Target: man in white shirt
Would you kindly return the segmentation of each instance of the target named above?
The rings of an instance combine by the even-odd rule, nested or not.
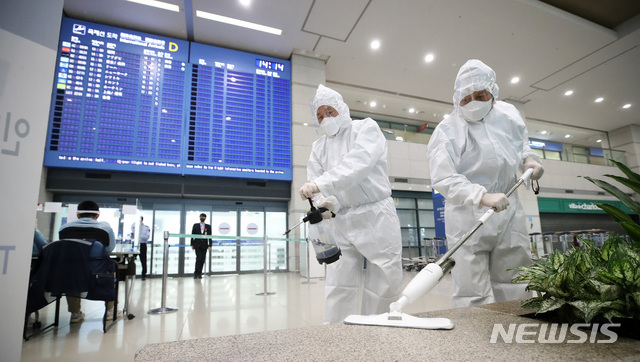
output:
[[[141,280],[145,280],[147,272],[147,246],[150,236],[151,232],[149,227],[143,223],[143,218],[141,215],[140,222],[140,230],[138,238],[140,255],[139,253],[141,265],[142,265]],[[135,240],[135,222],[131,228],[131,236],[132,240]]]

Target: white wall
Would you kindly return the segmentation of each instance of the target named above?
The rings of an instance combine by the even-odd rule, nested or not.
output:
[[[602,179],[616,185],[625,192],[631,193],[631,190],[602,175],[608,174],[624,176],[624,174],[616,167],[586,164],[551,160],[543,160],[543,166],[545,170],[545,174],[540,181],[541,192],[539,196],[543,197],[566,198],[582,198],[600,200],[617,200],[608,194],[604,195],[597,195],[598,192],[604,191],[582,177],[587,176]],[[566,190],[574,191],[567,194]]]

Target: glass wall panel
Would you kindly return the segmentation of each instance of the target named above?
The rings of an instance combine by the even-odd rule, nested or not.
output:
[[[560,152],[556,151],[549,151],[545,150],[544,153],[544,157],[545,159],[556,160],[562,160],[562,158]]]
[[[433,199],[417,199],[418,209],[429,210],[433,210]]]
[[[164,243],[163,234],[166,230],[171,234],[180,234],[180,210],[156,210],[153,229],[154,242],[153,253],[149,252],[148,258],[153,265],[153,270],[154,274],[161,275],[163,270],[163,255]],[[168,274],[178,274],[180,261],[180,248],[174,246],[169,248]],[[181,243],[182,238],[169,238],[169,245],[176,245]]]
[[[423,241],[426,239],[436,238],[434,237],[436,237],[435,230],[436,229],[430,228],[420,228],[420,240]]]
[[[545,158],[544,151],[540,149],[531,149],[542,159],[544,159]]]
[[[267,236],[269,239],[269,253],[268,266],[269,270],[287,270],[287,242],[284,240],[274,240],[285,238],[282,234],[286,230],[287,212],[266,212],[266,223],[265,227]]]
[[[403,227],[415,227],[417,226],[416,221],[416,211],[414,210],[397,210],[397,212],[400,222],[400,226]]]
[[[425,210],[419,210],[418,213],[420,226],[424,228],[424,227],[428,227],[435,228],[435,223],[434,212],[430,210],[429,211]]]
[[[394,198],[396,208],[398,208],[403,209],[401,208],[410,209],[415,209],[416,205],[415,204],[415,199],[413,198],[402,198],[396,197],[398,198]]]
[[[592,156],[590,156],[589,164],[603,165],[606,165],[606,161],[604,157]]]

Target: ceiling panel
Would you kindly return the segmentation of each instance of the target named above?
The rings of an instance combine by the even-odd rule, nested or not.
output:
[[[346,41],[348,37],[371,0],[352,0],[348,1],[338,0],[321,0],[315,1],[303,28],[304,31],[342,41]]]
[[[180,12],[174,12],[147,6],[122,0],[64,0],[64,12],[66,16],[107,25],[116,26],[149,33],[186,40],[187,36],[187,29],[184,8],[184,0],[164,0],[162,1],[180,6]]]

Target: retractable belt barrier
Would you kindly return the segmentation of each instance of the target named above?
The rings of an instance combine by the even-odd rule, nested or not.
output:
[[[226,242],[222,242],[212,243],[212,245],[241,247],[246,246],[263,246],[263,257],[264,291],[256,294],[266,296],[276,293],[267,291],[267,279],[268,269],[267,256],[271,254],[266,251],[270,247],[269,240],[280,241],[307,241],[307,239],[273,238],[268,238],[266,235],[262,237],[230,236],[231,237],[195,234],[172,234],[167,231],[164,232],[163,261],[162,286],[161,307],[149,310],[147,314],[163,314],[177,312],[178,308],[170,308],[166,307],[166,282],[168,274],[168,261],[169,247],[190,247],[190,245],[182,244],[169,244],[169,238],[175,237],[180,238],[206,239],[219,240],[234,240],[234,243]],[[239,241],[246,241],[252,240],[257,242],[243,243],[239,243]]]

